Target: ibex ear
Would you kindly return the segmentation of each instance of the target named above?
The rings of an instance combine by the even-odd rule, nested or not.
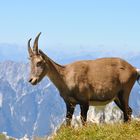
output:
[[[47,55],[41,50],[39,48],[39,53],[42,57],[44,60],[49,60]]]

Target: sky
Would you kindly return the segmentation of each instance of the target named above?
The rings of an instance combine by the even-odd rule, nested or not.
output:
[[[23,47],[27,46],[27,42],[30,37],[34,40],[35,36],[40,32],[42,32],[39,43],[40,48],[53,49],[59,51],[59,49],[75,49],[79,47],[94,49],[102,48],[105,49],[119,49],[133,51],[140,51],[140,0],[68,0],[11,0],[1,0],[0,5],[0,44],[12,44],[12,48],[14,45]],[[0,51],[2,48],[0,46]]]

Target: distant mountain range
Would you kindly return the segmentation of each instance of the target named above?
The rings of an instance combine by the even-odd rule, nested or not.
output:
[[[38,135],[41,136],[50,134],[55,127],[62,122],[62,121],[64,117],[64,110],[65,110],[63,101],[62,100],[57,92],[56,88],[49,82],[47,78],[40,84],[35,87],[31,86],[27,81],[28,77],[28,64],[26,64],[16,63],[11,61],[7,61],[7,62],[0,63],[0,132],[6,132],[10,135],[16,137],[22,137],[26,134],[30,136],[34,135]]]
[[[75,46],[77,47],[71,46],[61,46],[61,45],[57,47],[49,47],[39,46],[39,48],[43,50],[48,56],[55,60],[57,60],[58,63],[64,64],[69,63],[76,60],[87,59],[93,59],[103,57],[120,57],[128,60],[132,59],[136,60],[136,57],[140,57],[140,52],[135,51],[135,48],[134,51],[127,50],[127,48],[121,48],[123,49],[118,48],[114,48],[110,49],[104,46]],[[27,46],[20,46],[15,44],[11,44],[3,43],[4,44],[0,44],[0,62],[10,60],[18,62],[28,62],[28,57]]]
[[[7,132],[7,134],[14,137],[19,138],[23,137],[24,135],[33,136],[44,136],[49,135],[58,128],[60,124],[64,121],[65,115],[65,105],[57,90],[51,82],[46,78],[42,82],[36,86],[32,86],[28,83],[29,69],[29,64],[24,62],[4,61],[0,63],[0,132]],[[119,120],[122,116],[120,111],[116,110],[112,110],[114,105],[110,104],[103,112],[98,112],[98,110],[92,108],[89,112],[89,121],[97,122],[105,120],[106,121],[110,121]],[[62,64],[68,63],[75,60],[88,59],[94,59],[98,57],[107,56],[112,56],[113,54],[111,53],[107,55],[107,53],[96,53],[92,55],[90,52],[86,53],[77,53],[73,56],[69,55],[67,56],[63,55],[56,60]],[[136,83],[130,98],[130,104],[133,109],[133,116],[140,116],[140,87]],[[125,57],[129,62],[135,66],[140,67],[140,55],[137,54]],[[73,123],[76,125],[79,118],[79,107],[77,107],[75,115],[75,120]],[[55,61],[58,55],[56,53]]]

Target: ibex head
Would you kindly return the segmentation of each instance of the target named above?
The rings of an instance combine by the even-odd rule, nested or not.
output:
[[[41,54],[40,52],[42,51],[38,50],[38,40],[41,33],[39,33],[35,39],[33,47],[33,49],[31,49],[30,44],[31,39],[29,39],[28,44],[28,50],[30,58],[31,64],[31,69],[29,81],[32,85],[35,85],[41,81],[46,74],[46,67],[45,60]]]

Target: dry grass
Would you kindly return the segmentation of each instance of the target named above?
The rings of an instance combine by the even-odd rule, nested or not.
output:
[[[13,138],[7,137],[3,134],[0,134],[0,140],[16,140]]]
[[[56,136],[54,136],[53,140],[140,140],[140,122],[138,121],[133,121],[130,123],[121,123],[111,124],[95,125],[91,125],[84,127],[75,129],[62,126],[59,131],[58,131]]]

